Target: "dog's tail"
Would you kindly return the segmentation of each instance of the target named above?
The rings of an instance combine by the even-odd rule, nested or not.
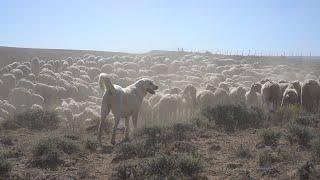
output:
[[[101,73],[99,76],[99,85],[101,89],[101,90],[110,92],[111,93],[115,92],[115,88],[111,82],[111,81],[107,74],[105,73]]]

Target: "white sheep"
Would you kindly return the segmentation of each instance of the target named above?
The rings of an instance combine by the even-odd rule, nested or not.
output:
[[[284,92],[283,94],[281,106],[283,106],[294,105],[299,104],[299,100],[297,91],[293,88],[287,88]]]
[[[27,89],[34,90],[35,84],[28,80],[24,79],[20,79],[17,83],[16,87],[18,88],[21,87]]]
[[[307,80],[302,83],[301,94],[301,102],[302,106],[306,111],[311,112],[316,112],[319,110],[320,104],[320,85],[318,81],[310,79]]]
[[[245,98],[246,91],[243,87],[239,86],[241,87],[238,87],[231,89],[230,94],[230,99],[232,102],[233,103],[244,103],[246,101]]]
[[[33,74],[37,76],[40,72],[40,63],[39,58],[33,58],[31,61],[31,70]]]
[[[263,85],[261,90],[263,102],[266,107],[270,112],[274,112],[276,111],[278,106],[281,105],[282,95],[280,87],[278,83],[271,81],[266,81]]]

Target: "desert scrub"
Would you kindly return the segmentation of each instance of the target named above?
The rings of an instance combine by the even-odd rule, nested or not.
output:
[[[42,139],[41,139],[33,144],[32,149],[32,155],[31,164],[34,166],[42,168],[47,168],[54,169],[64,162],[63,161],[61,157],[63,153],[68,154],[72,154],[78,152],[80,152],[81,148],[77,142],[63,137],[47,137]]]
[[[276,158],[275,152],[274,154],[271,150],[267,149],[262,151],[258,154],[258,161],[260,166],[264,167],[268,167],[272,165],[274,163],[278,161],[277,156]]]
[[[168,127],[161,127],[157,126],[149,127],[145,127],[136,132],[135,133],[132,140],[128,142],[119,143],[115,148],[116,156],[113,161],[117,162],[130,159],[143,158],[150,158],[155,156],[160,153],[168,154],[183,153],[196,154],[196,148],[190,143],[183,141],[179,141],[182,139],[186,139],[190,134],[193,128],[190,124],[179,124],[181,123]]]
[[[8,161],[6,153],[2,151],[0,151],[0,180],[1,178],[1,177],[5,177],[9,175],[11,171],[12,167],[11,163]]]
[[[202,111],[204,116],[208,118],[210,122],[211,121],[215,121],[216,125],[224,127],[226,131],[231,131],[231,132],[237,129],[245,129],[253,127],[254,128],[259,127],[264,124],[263,123],[266,118],[262,110],[257,108],[250,108],[242,104],[240,105],[219,105],[215,107],[211,108],[208,108]]]
[[[278,122],[282,122],[286,123],[287,122],[294,121],[299,117],[301,110],[301,109],[300,105],[291,105],[287,106],[282,106],[278,108],[275,114],[276,121]]]
[[[242,144],[241,144],[234,150],[235,152],[236,157],[240,158],[244,158],[248,159],[252,157],[251,151],[249,147],[249,146]]]
[[[262,132],[260,136],[261,136],[263,144],[267,146],[276,146],[278,145],[278,141],[280,138],[281,134],[277,131],[271,128],[267,128],[269,129],[266,129]]]
[[[59,123],[60,121],[56,112],[54,111],[42,110],[38,109],[36,110],[30,110],[16,115],[11,119],[7,119],[4,125],[3,124],[4,128],[13,129],[17,129],[15,128],[22,127],[37,130],[47,129],[50,130],[58,128]]]
[[[314,159],[319,160],[320,160],[320,139],[319,137],[317,138],[316,139],[312,141],[311,146],[312,154],[314,158]]]
[[[204,169],[204,165],[202,161],[199,157],[192,155],[183,153],[179,153],[175,155],[157,154],[156,156],[142,159],[129,160],[122,162],[114,169],[113,177],[116,179],[131,179],[129,178],[138,179],[168,179],[173,177],[178,178],[189,179],[190,177],[194,177]]]
[[[169,145],[169,149],[168,147],[169,152],[173,152],[186,153],[196,154],[197,152],[197,148],[192,144],[188,142],[182,141],[177,141],[173,143],[172,143],[170,147]]]
[[[303,146],[309,146],[310,141],[312,140],[313,136],[311,132],[308,127],[303,126],[291,123],[288,126],[289,136],[288,134],[288,139],[291,144],[296,143]]]

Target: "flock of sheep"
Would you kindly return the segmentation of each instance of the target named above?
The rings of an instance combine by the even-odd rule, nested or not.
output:
[[[220,104],[228,104],[245,103],[249,106],[257,106],[273,112],[279,106],[285,106],[291,104],[301,104],[304,109],[311,112],[319,110],[320,102],[320,91],[319,78],[314,73],[298,67],[287,65],[267,65],[256,62],[249,62],[245,60],[228,57],[219,57],[208,54],[201,54],[185,53],[172,57],[161,55],[129,55],[106,57],[98,57],[90,55],[79,58],[69,58],[62,60],[54,60],[46,61],[34,58],[30,61],[12,63],[1,68],[0,73],[0,122],[13,115],[31,109],[55,109],[64,121],[89,122],[100,117],[101,98],[103,93],[99,87],[98,80],[100,73],[107,73],[112,83],[125,87],[144,77],[151,79],[160,87],[155,95],[149,95],[143,101],[139,117],[138,123],[145,123],[150,120],[155,121],[178,120],[195,116],[203,108]]]

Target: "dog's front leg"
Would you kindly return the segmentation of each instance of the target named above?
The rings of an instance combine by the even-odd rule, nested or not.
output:
[[[108,105],[106,101],[103,101],[101,107],[101,114],[99,127],[98,132],[98,136],[97,138],[99,143],[101,143],[102,129],[103,127],[104,129],[106,125],[105,120],[106,122],[106,118],[110,111],[110,107],[109,109]]]
[[[119,117],[115,117],[115,122],[112,133],[111,144],[115,145],[116,143],[115,138],[116,132],[120,119]]]

